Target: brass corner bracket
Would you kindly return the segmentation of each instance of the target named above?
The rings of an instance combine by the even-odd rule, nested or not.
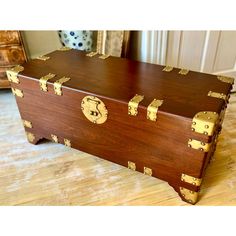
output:
[[[180,193],[184,199],[188,202],[192,204],[195,204],[197,202],[199,193],[194,191],[192,191],[188,189],[181,187],[180,188]]]
[[[209,152],[211,145],[211,143],[207,143],[193,139],[189,139],[188,142],[188,147],[198,150],[205,152]]]
[[[32,143],[35,139],[35,135],[33,133],[27,132],[26,131],[26,135],[29,142]]]
[[[105,55],[105,54],[98,57],[101,59],[106,59],[111,56],[109,54]]]
[[[135,116],[137,116],[138,112],[138,106],[140,102],[145,98],[143,97],[145,96],[141,95],[136,94],[129,102],[128,105],[128,115]]]
[[[58,137],[56,136],[57,135],[51,134],[52,141],[56,143],[60,142],[58,141]]]
[[[219,80],[226,83],[234,84],[234,78],[232,77],[230,77],[218,75],[217,78]]]
[[[64,46],[60,48],[59,51],[68,51],[72,49],[72,48]]]
[[[47,85],[47,81],[55,77],[57,75],[55,74],[50,73],[44,76],[39,79],[40,90],[46,92],[48,91]]]
[[[43,55],[41,56],[36,57],[36,59],[44,61],[49,60],[51,58],[48,56]]]
[[[91,53],[87,53],[86,56],[91,57],[93,57],[99,53],[97,52],[89,52]]]
[[[157,120],[157,116],[158,108],[163,104],[163,100],[160,100],[154,99],[149,105],[147,109],[147,119],[152,121],[156,121]]]
[[[184,174],[182,174],[181,177],[181,181],[197,186],[200,186],[202,182],[202,179],[200,178],[198,178]]]
[[[11,82],[19,84],[19,80],[17,76],[18,76],[19,72],[23,71],[24,69],[24,67],[19,65],[18,65],[13,68],[7,70],[6,72],[8,80]]]
[[[70,78],[68,77],[63,77],[55,82],[54,83],[54,93],[57,95],[61,96],[62,94],[62,84],[70,80]]]
[[[214,132],[215,128],[219,118],[219,114],[215,112],[209,111],[203,111],[198,113],[193,117],[192,121],[192,125],[191,127],[193,132],[195,132],[203,134],[210,136],[212,136]]]
[[[32,124],[33,123],[27,120],[22,119],[22,120],[24,127],[31,128],[33,128]]]
[[[173,69],[173,67],[171,66],[168,66],[164,67],[162,71],[167,72],[171,72]]]
[[[65,146],[71,147],[71,141],[69,139],[65,139],[64,137],[64,142]]]
[[[150,176],[152,176],[152,169],[147,167],[144,167],[144,174]]]
[[[136,168],[136,164],[134,162],[128,161],[128,169],[134,170],[135,172]]]
[[[187,75],[189,72],[189,70],[185,69],[181,69],[179,72],[179,74],[183,75]]]
[[[208,94],[209,97],[212,97],[222,99],[226,101],[227,100],[227,96],[223,93],[213,92],[214,91],[209,91]]]
[[[22,90],[16,88],[12,88],[12,91],[13,95],[18,97],[23,98],[24,96],[24,94]]]

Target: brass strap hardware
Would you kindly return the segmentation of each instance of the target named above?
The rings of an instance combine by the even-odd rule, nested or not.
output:
[[[188,147],[195,149],[200,150],[204,152],[209,152],[211,144],[212,143],[207,143],[203,142],[193,139],[189,139],[188,143]]]
[[[19,65],[18,65],[13,68],[7,70],[6,73],[9,81],[15,83],[19,84],[19,79],[17,77],[19,72],[23,71],[24,69],[25,68]]]
[[[200,112],[196,114],[193,118],[192,123],[192,131],[210,136],[212,136],[214,132],[216,125],[217,122],[219,117],[218,113],[210,111],[203,111],[205,112]]]
[[[220,93],[209,91],[208,94],[208,96],[217,98],[221,99],[226,100],[227,97],[226,96],[224,93]]]
[[[71,141],[69,139],[65,139],[64,137],[64,144],[69,147],[71,147]]]
[[[168,66],[164,67],[162,71],[169,72],[170,72],[174,69],[173,68],[172,66]]]
[[[27,132],[26,133],[26,134],[28,141],[32,143],[35,139],[35,135],[33,133]]]
[[[40,89],[41,90],[47,92],[48,90],[47,86],[47,82],[50,78],[51,79],[53,78],[57,75],[50,73],[44,76],[39,79]]]
[[[137,116],[138,112],[138,106],[140,102],[145,98],[143,97],[145,96],[141,95],[136,94],[129,102],[128,105],[128,115],[135,116]]]
[[[156,121],[157,120],[157,116],[158,108],[163,104],[163,100],[160,100],[154,99],[149,105],[147,109],[147,119],[152,121]]]
[[[23,120],[22,118],[22,120],[24,127],[31,128],[33,127],[32,124],[33,123],[27,120]]]
[[[181,181],[191,184],[196,186],[200,186],[202,181],[202,179],[200,178],[195,178],[195,177],[184,174],[182,174],[181,177]]]
[[[72,49],[72,48],[64,46],[58,50],[61,51],[68,51]]]
[[[109,55],[102,55],[98,57],[101,59],[106,59],[111,56]]]
[[[189,71],[190,70],[185,69],[181,69],[179,72],[179,74],[183,75],[187,75]]]
[[[15,88],[12,88],[12,91],[15,97],[16,96],[23,98],[24,96],[23,91],[19,89]]]
[[[136,164],[134,162],[128,161],[128,168],[135,171],[136,169]]]
[[[188,189],[181,187],[180,188],[180,192],[183,198],[188,202],[192,204],[195,204],[197,202],[198,196],[198,192],[192,191]]]
[[[51,135],[51,139],[52,137],[53,142],[58,143],[58,137],[56,135],[52,134]]]
[[[144,167],[144,174],[150,176],[152,176],[152,169],[148,168],[149,167]]]
[[[87,54],[86,55],[86,56],[91,57],[92,57],[98,54],[98,52],[91,52]]]
[[[41,55],[43,56],[38,56],[36,59],[40,60],[45,61],[51,58],[49,56]]]
[[[87,119],[95,124],[100,124],[104,123],[107,119],[108,115],[108,111],[106,108],[105,104],[99,98],[92,96],[85,96],[82,100],[81,105],[81,109],[83,113]]]
[[[55,82],[54,83],[54,90],[55,94],[61,96],[62,94],[62,84],[70,80],[70,78],[66,77],[62,77],[62,78],[58,80]]]
[[[218,79],[223,82],[227,83],[234,84],[234,78],[225,76],[219,76],[221,75],[217,76]]]

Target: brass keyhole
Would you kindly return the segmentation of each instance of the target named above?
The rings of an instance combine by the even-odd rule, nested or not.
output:
[[[83,113],[88,120],[96,124],[101,124],[105,122],[107,120],[108,112],[106,108],[104,103],[98,98],[93,96],[87,96],[83,98],[81,104],[81,108]]]

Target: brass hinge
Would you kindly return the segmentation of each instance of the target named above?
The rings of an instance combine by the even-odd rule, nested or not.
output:
[[[87,54],[86,55],[86,56],[91,57],[92,57],[98,54],[98,52],[91,52]]]
[[[43,55],[41,56],[36,57],[36,59],[40,60],[45,61],[51,58],[48,56]]]
[[[62,94],[62,84],[70,80],[70,78],[66,77],[62,77],[62,78],[58,80],[55,82],[54,83],[54,90],[55,94],[61,96]]]
[[[202,179],[200,178],[198,178],[184,174],[182,174],[181,177],[181,181],[191,184],[196,186],[200,186],[202,181]]]
[[[148,168],[149,167],[144,167],[144,174],[150,176],[152,176],[152,169]]]
[[[101,59],[106,59],[111,56],[109,55],[102,55],[98,57]]]
[[[136,169],[136,164],[134,162],[128,161],[128,168],[135,171]]]
[[[179,72],[179,74],[183,75],[187,75],[189,71],[190,70],[185,69],[181,69]]]
[[[22,119],[22,120],[24,127],[31,128],[33,127],[32,124],[33,123],[27,120]]]
[[[24,96],[23,91],[19,89],[15,88],[12,88],[12,91],[15,97],[16,96],[23,98]]]
[[[221,75],[217,76],[218,79],[223,82],[227,83],[234,84],[234,78],[225,76],[219,76]]]
[[[208,96],[217,98],[225,100],[227,99],[227,96],[223,93],[221,93],[209,91],[208,94]]]
[[[145,98],[143,97],[145,96],[141,95],[136,94],[129,102],[128,105],[128,115],[135,116],[137,116],[138,112],[138,106],[140,102]]]
[[[32,143],[35,139],[35,135],[33,133],[27,132],[26,133],[26,134],[28,141]]]
[[[188,202],[192,204],[195,204],[197,202],[198,198],[198,192],[192,191],[188,189],[181,187],[180,188],[180,192],[183,198]]]
[[[173,68],[172,66],[168,66],[164,67],[162,71],[169,72],[170,72],[174,69]]]
[[[19,65],[18,65],[13,68],[7,70],[6,73],[9,81],[15,83],[19,84],[19,79],[17,77],[19,73],[20,72],[24,70],[24,67],[23,67]]]
[[[68,51],[72,49],[72,48],[64,46],[58,50],[61,51]]]
[[[51,135],[51,139],[52,137],[53,142],[58,143],[58,137],[56,135],[52,134]]]
[[[43,92],[47,92],[48,90],[47,86],[47,82],[50,78],[51,79],[53,78],[57,75],[50,73],[44,76],[39,79],[40,90],[45,91]]]
[[[158,108],[163,104],[163,100],[160,100],[154,99],[149,105],[147,109],[147,119],[152,121],[156,121],[157,120],[157,116]]]
[[[69,147],[71,147],[71,141],[69,139],[65,139],[64,137],[64,144]]]
[[[211,145],[211,143],[207,143],[203,142],[193,139],[189,139],[188,143],[188,147],[195,149],[200,150],[204,152],[209,152]]]
[[[204,111],[198,113],[193,117],[192,124],[192,131],[210,136],[212,136],[215,129],[215,127],[219,117],[218,113],[210,111]]]

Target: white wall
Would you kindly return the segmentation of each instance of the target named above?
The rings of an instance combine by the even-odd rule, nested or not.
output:
[[[44,55],[50,52],[58,49],[62,47],[62,44],[60,43],[59,36],[58,37],[57,31],[21,31],[27,55],[29,59],[32,59],[39,56]]]

